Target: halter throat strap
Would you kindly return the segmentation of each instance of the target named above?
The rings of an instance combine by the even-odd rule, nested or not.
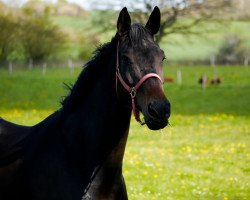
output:
[[[117,47],[117,51],[116,68],[116,91],[117,89],[117,84],[118,80],[119,80],[124,89],[129,92],[130,96],[131,96],[132,108],[133,113],[136,121],[140,123],[141,125],[145,124],[141,121],[140,116],[140,112],[137,108],[136,106],[135,99],[137,92],[137,91],[140,87],[147,79],[151,78],[155,78],[159,79],[162,84],[163,84],[163,82],[161,78],[158,74],[154,73],[149,73],[143,76],[135,85],[131,87],[125,82],[120,73],[119,66],[119,40],[118,42]]]

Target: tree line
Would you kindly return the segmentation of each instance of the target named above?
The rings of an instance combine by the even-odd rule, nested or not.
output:
[[[116,27],[116,17],[113,16],[117,14],[112,4],[104,10],[92,10],[98,14],[91,15],[91,27],[99,27],[93,31],[87,30],[80,33],[74,30],[73,34],[63,32],[60,27],[54,24],[51,20],[50,6],[46,7],[43,12],[35,12],[33,7],[24,6],[20,9],[8,9],[0,2],[0,63],[5,63],[9,61],[23,61],[27,62],[40,63],[45,60],[63,60],[66,56],[63,55],[69,50],[77,52],[73,59],[88,60],[94,47],[99,43],[98,38],[98,32],[108,32]],[[167,40],[169,35],[175,34],[179,34],[187,36],[193,34],[201,37],[206,34],[206,29],[200,28],[208,21],[213,21],[221,24],[225,21],[230,21],[232,16],[232,10],[237,10],[233,5],[223,0],[198,1],[184,0],[177,1],[167,0],[161,0],[158,5],[161,9],[162,16],[160,32],[156,36],[157,43],[163,42]],[[248,64],[249,56],[249,49],[244,46],[242,41],[235,36],[226,39],[219,50],[217,61],[223,63],[238,63],[245,59]],[[145,19],[148,19],[148,14],[152,11],[155,1],[147,0],[134,0],[131,4],[131,13],[136,22],[140,22],[145,23]],[[95,6],[101,3],[94,0],[90,0]],[[145,5],[143,9],[138,9],[135,5],[141,5]],[[71,55],[67,55],[68,59],[71,59]]]
[[[12,61],[19,60],[25,60],[23,61],[31,60],[34,62],[39,62],[43,60],[48,59],[52,57],[56,57],[64,47],[66,42],[66,37],[60,29],[49,20],[48,14],[36,15],[27,11],[24,11],[16,13],[13,11],[11,12],[0,14],[0,62]]]

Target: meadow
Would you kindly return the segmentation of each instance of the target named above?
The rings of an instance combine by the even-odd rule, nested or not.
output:
[[[250,137],[250,68],[241,66],[230,67],[226,66],[209,67],[205,66],[188,67],[176,66],[168,66],[163,68],[166,75],[173,78],[175,82],[164,84],[165,92],[172,104],[172,115],[170,119],[170,126],[160,131],[151,131],[145,126],[141,126],[132,119],[129,139],[127,145],[123,171],[130,200],[245,200],[250,199],[250,149],[249,145]],[[33,69],[15,69],[11,75],[6,69],[0,69],[0,116],[15,123],[33,125],[37,123],[60,107],[60,100],[69,92],[63,87],[63,83],[73,83],[81,69],[77,67],[72,75],[68,68],[48,68],[45,76],[39,68]],[[200,76],[205,73],[210,79],[217,75],[223,80],[219,86],[207,85],[206,89],[202,89],[198,82]],[[179,69],[182,74],[182,83],[178,84],[176,80],[176,74]]]
[[[177,33],[168,35],[161,41],[160,45],[164,50],[168,59],[175,62],[178,61],[209,60],[209,57],[217,54],[221,45],[228,36],[236,36],[240,38],[245,47],[250,48],[250,38],[249,34],[250,30],[249,21],[230,20],[221,22],[213,21],[205,21],[200,23],[191,29],[197,34],[179,34]],[[91,40],[94,36],[97,37],[101,44],[110,41],[111,37],[115,35],[116,28],[115,21],[112,30],[106,31],[100,33],[100,27],[92,24],[92,18],[102,18],[101,13],[93,12],[88,17],[52,16],[51,20],[63,30],[69,34],[74,36],[78,35],[82,37],[85,42],[81,41],[74,41],[69,48],[68,52],[72,58],[77,58],[79,51],[83,49],[84,45]],[[184,20],[180,20],[177,24],[190,23],[188,19]],[[96,45],[95,46],[92,41],[88,48],[95,49]],[[107,20],[112,20],[115,15],[118,16],[118,12],[116,14],[108,16],[112,18]]]

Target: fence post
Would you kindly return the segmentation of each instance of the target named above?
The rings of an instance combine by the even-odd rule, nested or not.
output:
[[[249,57],[247,55],[244,60],[244,66],[248,66],[249,64]]]
[[[178,69],[177,72],[177,84],[180,85],[182,84],[182,73],[180,69]]]
[[[28,66],[30,70],[33,68],[33,60],[31,59],[29,59],[29,65]]]
[[[11,61],[9,63],[9,74],[12,74],[13,70],[13,65]]]
[[[42,70],[42,74],[45,75],[46,75],[46,73],[47,63],[43,63]]]
[[[211,57],[210,55],[210,66],[215,66],[216,58],[213,54]]]
[[[71,59],[69,59],[68,62],[68,66],[70,70],[70,73],[71,75],[74,74],[74,67],[73,63]]]

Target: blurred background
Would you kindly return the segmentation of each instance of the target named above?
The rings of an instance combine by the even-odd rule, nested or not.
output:
[[[155,38],[166,52],[169,63],[175,62],[187,64],[229,64],[248,65],[250,52],[249,27],[249,20],[250,16],[249,11],[250,4],[249,0],[167,0],[151,1],[147,0],[123,1],[118,1],[110,0],[103,3],[93,0],[87,1],[83,0],[33,1],[20,1],[16,0],[12,1],[5,0],[0,3],[0,18],[1,35],[0,46],[0,60],[1,66],[10,62],[17,64],[34,64],[46,62],[67,61],[70,59],[75,62],[80,61],[87,61],[91,56],[91,52],[101,43],[109,41],[116,30],[117,13],[122,7],[127,6],[132,16],[133,21],[145,23],[151,10],[156,4],[161,8],[162,16],[162,25],[159,33]]]
[[[152,200],[246,200],[250,199],[250,187],[249,182],[250,174],[250,105],[250,0],[132,0],[120,1],[110,0],[104,1],[88,0],[0,0],[0,116],[15,123],[30,125],[34,125],[59,108],[60,102],[69,92],[63,87],[63,83],[73,84],[84,65],[92,56],[92,52],[102,43],[109,42],[116,31],[116,23],[119,11],[124,5],[128,8],[133,22],[145,23],[154,6],[158,6],[161,10],[162,18],[160,31],[155,38],[165,53],[167,58],[164,64],[165,91],[172,104],[171,126],[156,132],[149,131],[146,127],[139,125],[132,119],[129,139],[124,164],[124,173],[130,200]]]

